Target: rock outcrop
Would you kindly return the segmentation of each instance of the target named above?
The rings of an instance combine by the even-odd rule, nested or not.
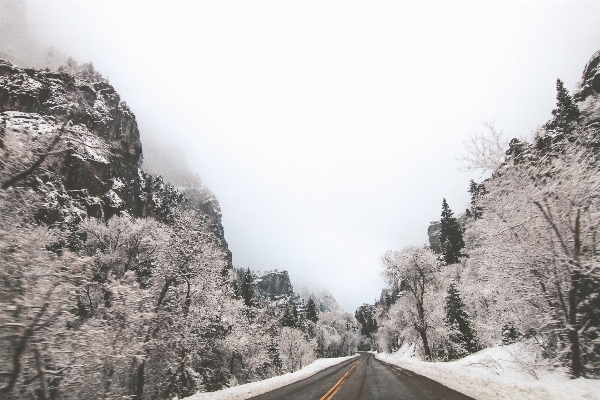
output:
[[[339,305],[336,300],[333,296],[329,291],[324,289],[312,290],[305,286],[299,292],[299,296],[307,303],[310,298],[312,298],[319,312],[326,312],[343,313],[344,311]]]
[[[136,216],[141,213],[138,197],[139,168],[141,164],[142,147],[135,117],[110,84],[103,82],[96,82],[80,79],[73,75],[33,69],[22,69],[4,61],[0,61],[0,109],[3,126],[18,130],[27,125],[32,128],[28,131],[33,133],[35,125],[45,125],[48,131],[57,134],[61,133],[62,125],[67,123],[63,147],[72,147],[72,151],[66,151],[59,169],[53,172],[59,175],[65,190],[87,198],[87,202],[96,206],[87,210],[91,215],[98,217],[102,214],[110,216],[121,210],[128,209]]]
[[[0,59],[0,151],[3,161],[1,167],[4,176],[14,176],[33,165],[37,156],[47,150],[48,144],[58,138],[50,159],[39,169],[22,179],[18,184],[28,186],[46,194],[46,202],[38,214],[40,221],[50,225],[63,222],[67,219],[78,220],[88,216],[107,219],[114,215],[125,212],[135,217],[153,217],[166,223],[173,208],[182,205],[198,212],[200,223],[208,225],[220,247],[226,252],[231,267],[231,256],[224,235],[219,204],[211,192],[204,188],[191,188],[180,192],[160,177],[142,172],[142,146],[135,116],[113,87],[91,68],[75,73],[20,68]],[[13,151],[17,148],[24,148],[21,152]],[[10,148],[7,143],[16,144]]]
[[[292,298],[294,295],[294,291],[290,281],[289,276],[287,271],[279,271],[275,270],[275,271],[266,272],[257,276],[255,280],[255,295],[261,298],[267,298],[271,300],[277,300],[285,298]]]
[[[583,72],[581,86],[579,90],[573,96],[575,101],[582,101],[590,95],[597,95],[600,91],[600,49],[594,53],[585,67]]]
[[[581,111],[582,123],[589,129],[600,131],[600,102],[598,98],[600,94],[600,50],[594,53],[584,69],[580,89],[574,93],[573,98]]]

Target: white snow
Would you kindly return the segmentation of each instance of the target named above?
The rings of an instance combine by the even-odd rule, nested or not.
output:
[[[185,398],[185,400],[203,400],[207,399],[216,400],[236,400],[247,399],[282,387],[309,377],[324,369],[340,363],[351,358],[359,356],[358,354],[353,356],[336,358],[329,358],[319,359],[299,370],[295,372],[282,375],[259,381],[237,386],[214,392],[198,393],[192,396]]]
[[[580,378],[570,379],[565,369],[551,370],[532,367],[531,356],[519,343],[513,345],[488,348],[457,361],[449,362],[424,362],[414,355],[414,347],[406,345],[395,353],[389,354],[382,353],[376,354],[376,358],[412,371],[437,381],[450,388],[477,399],[495,399],[502,400],[509,399],[546,400],[581,399],[600,399],[600,380]]]

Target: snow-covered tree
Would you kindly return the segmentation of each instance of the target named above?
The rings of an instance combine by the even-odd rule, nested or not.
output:
[[[315,342],[306,339],[300,330],[288,327],[283,327],[281,333],[279,347],[280,345],[282,359],[288,372],[293,372],[314,361],[315,357]]]
[[[359,343],[359,330],[357,320],[349,313],[342,314],[331,312],[325,312],[320,314],[320,318],[315,328],[316,332],[317,354],[321,357],[338,357],[351,355],[356,353]]]
[[[591,144],[596,140],[594,131],[578,129],[575,133],[577,141],[564,140],[557,142],[561,151],[538,151],[530,144],[523,149],[531,154],[525,161],[513,162],[509,159],[485,184],[487,193],[477,202],[484,210],[483,218],[471,224],[469,254],[488,276],[508,293],[512,293],[512,299],[504,305],[520,318],[507,317],[508,321],[519,321],[519,331],[547,338],[540,341],[545,355],[552,359],[562,359],[566,353],[573,376],[580,376],[584,373],[596,373],[599,363],[595,312],[597,299],[592,293],[600,288],[596,249],[600,204],[598,194],[600,190],[600,174],[598,170],[598,157]]]
[[[425,359],[431,360],[432,355],[431,349],[428,338],[428,332],[431,328],[429,315],[430,309],[426,301],[428,292],[434,291],[438,284],[437,274],[440,270],[440,266],[436,256],[430,249],[411,246],[407,246],[401,251],[388,251],[381,258],[383,268],[382,276],[390,288],[399,288],[401,283],[404,294],[397,304],[404,309],[409,325],[416,331],[422,342]]]

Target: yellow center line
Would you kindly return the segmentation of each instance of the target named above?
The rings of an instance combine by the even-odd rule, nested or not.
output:
[[[330,400],[337,392],[345,380],[357,366],[360,362],[360,360],[359,360],[350,368],[334,386],[322,397],[318,400]]]

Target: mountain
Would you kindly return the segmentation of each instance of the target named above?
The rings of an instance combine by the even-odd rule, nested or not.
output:
[[[305,306],[310,298],[312,298],[319,312],[332,312],[340,314],[344,312],[330,292],[324,289],[313,290],[304,285],[297,292],[292,285],[287,271],[274,270],[263,272],[253,272],[254,301],[259,304],[285,305],[290,302],[295,302],[301,309]],[[238,283],[242,282],[245,272],[244,268],[236,269]]]
[[[287,299],[294,299],[294,290],[291,284],[288,273],[287,271],[279,271],[275,270],[262,273],[263,274],[257,274],[254,280],[255,288],[255,297],[262,299],[268,299],[272,301]]]
[[[299,296],[307,302],[311,297],[316,305],[319,312],[325,312],[344,313],[344,311],[339,305],[331,293],[327,290],[322,288],[313,290],[307,287],[308,286],[303,286],[299,291]]]
[[[2,184],[6,186],[9,180],[24,173],[39,161],[39,154],[52,153],[44,159],[44,169],[36,169],[19,179],[14,184],[26,185],[46,194],[44,208],[38,212],[39,220],[49,225],[60,224],[68,220],[82,220],[89,216],[106,219],[126,212],[134,217],[153,217],[165,221],[169,219],[173,208],[184,204],[202,215],[203,223],[210,227],[214,240],[226,254],[231,266],[231,257],[224,235],[219,204],[210,191],[201,187],[178,190],[158,176],[145,173],[142,169],[142,146],[135,116],[115,90],[90,64],[69,73],[63,68],[59,72],[21,68],[0,59],[0,134],[6,146],[2,146],[4,173],[8,177]],[[11,141],[34,152],[16,152],[9,149]]]

